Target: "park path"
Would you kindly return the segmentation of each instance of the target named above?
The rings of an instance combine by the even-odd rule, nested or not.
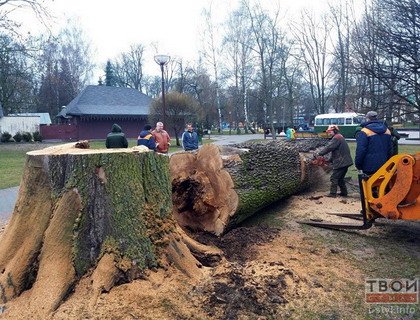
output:
[[[11,187],[13,188],[1,189],[0,191],[0,224],[2,223],[1,222],[5,222],[8,220],[10,215],[13,210],[16,201],[19,188],[20,187]]]

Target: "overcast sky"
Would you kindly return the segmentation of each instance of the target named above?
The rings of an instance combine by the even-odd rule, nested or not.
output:
[[[202,11],[212,3],[214,19],[222,21],[230,11],[237,7],[239,0],[121,0],[115,1],[93,0],[55,0],[50,6],[50,11],[56,18],[56,27],[63,23],[69,18],[77,20],[95,50],[94,61],[102,68],[104,63],[109,59],[113,59],[120,53],[127,50],[131,44],[140,43],[146,46],[145,68],[146,73],[152,73],[159,74],[159,67],[153,62],[153,55],[157,53],[154,47],[161,53],[182,57],[186,60],[196,60],[198,51],[200,47],[200,30],[202,30]],[[319,12],[326,8],[326,0],[260,0],[265,7],[278,3],[289,13],[288,18],[303,8],[311,9]],[[32,31],[35,31],[31,24]]]

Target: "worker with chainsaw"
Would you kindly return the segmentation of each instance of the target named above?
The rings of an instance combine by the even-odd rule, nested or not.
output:
[[[330,141],[326,147],[316,154],[314,154],[314,158],[325,155],[331,152],[331,158],[333,170],[330,180],[331,181],[330,192],[327,196],[330,197],[336,197],[338,186],[340,189],[340,196],[347,197],[348,193],[344,178],[349,168],[353,163],[349,147],[345,139],[339,132],[338,126],[334,125],[330,125],[326,131],[331,138]]]
[[[384,122],[377,119],[377,112],[373,111],[369,111],[366,115],[367,122],[361,124],[362,130],[357,134],[356,139],[357,144],[356,148],[355,163],[357,169],[362,170],[364,174],[371,175],[377,171],[392,155],[393,151],[391,133]]]

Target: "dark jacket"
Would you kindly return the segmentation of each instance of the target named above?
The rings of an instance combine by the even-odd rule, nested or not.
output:
[[[397,130],[392,127],[387,128],[389,129],[391,134],[392,148],[392,155],[397,155],[398,153],[398,141],[401,137]]]
[[[351,166],[353,163],[349,147],[345,139],[341,134],[337,133],[331,139],[328,145],[318,153],[322,156],[330,152],[332,153],[331,159],[333,165],[333,169],[337,169]]]
[[[188,151],[189,150],[194,150],[198,149],[198,137],[197,133],[193,131],[194,132],[185,131],[182,136],[182,145],[184,149],[184,150]]]
[[[374,120],[361,125],[362,129],[356,137],[357,145],[356,149],[355,164],[358,170],[361,170],[368,175],[375,173],[392,155],[392,147],[391,134],[384,123],[378,120]]]
[[[143,145],[147,147],[152,150],[154,150],[156,149],[156,145],[155,140],[150,132],[146,130],[142,130],[144,131],[141,131],[137,141],[137,145]]]
[[[128,143],[126,138],[120,126],[116,124],[113,124],[111,131],[112,132],[107,135],[106,144],[106,148],[126,148],[128,147]]]

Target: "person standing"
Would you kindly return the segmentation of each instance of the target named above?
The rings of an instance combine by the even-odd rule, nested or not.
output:
[[[155,150],[156,148],[156,144],[152,134],[151,133],[151,129],[152,127],[150,125],[146,124],[143,129],[143,131],[141,131],[137,139],[137,145],[143,145],[147,147],[151,150]]]
[[[107,134],[106,144],[106,148],[127,148],[128,146],[128,142],[126,138],[124,133],[122,132],[122,128],[117,124],[113,124],[112,127],[111,132]]]
[[[330,197],[336,197],[337,193],[337,188],[340,187],[340,196],[347,197],[348,193],[344,178],[349,168],[353,163],[349,147],[345,139],[339,132],[338,126],[334,125],[330,125],[326,131],[330,135],[331,139],[327,146],[321,150],[317,155],[322,156],[330,152],[331,152],[331,158],[333,167],[333,171],[330,180],[331,181],[330,192],[327,196]],[[313,156],[316,157],[316,154]]]
[[[189,151],[198,149],[198,138],[197,133],[193,131],[192,123],[188,123],[184,132],[182,136],[182,145],[185,151]]]
[[[388,126],[388,130],[389,129],[391,134],[392,150],[392,154],[393,156],[398,154],[399,153],[398,149],[398,141],[401,137],[401,136],[397,130],[392,126]]]
[[[287,140],[292,141],[294,141],[296,139],[295,134],[296,132],[294,128],[291,127],[286,130],[286,136]]]
[[[169,149],[170,143],[170,137],[168,133],[163,128],[164,126],[162,122],[157,122],[156,124],[156,128],[152,132],[153,137],[156,143],[156,151],[160,152],[161,153],[167,153]]]
[[[357,169],[368,175],[371,175],[377,171],[392,155],[393,150],[390,130],[387,127],[384,122],[377,119],[377,112],[373,111],[369,111],[366,115],[367,122],[361,124],[362,130],[357,134],[356,139],[357,144],[356,149],[355,164]]]

